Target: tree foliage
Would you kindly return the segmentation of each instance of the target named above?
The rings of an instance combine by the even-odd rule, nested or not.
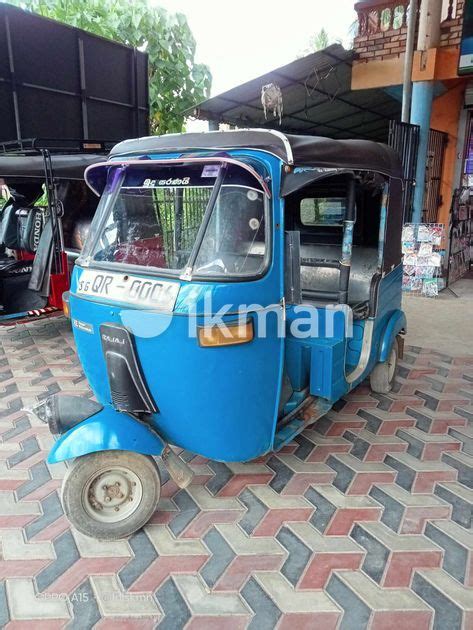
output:
[[[150,123],[153,133],[178,132],[182,130],[184,119],[182,112],[186,109],[210,96],[211,74],[207,65],[195,63],[194,59],[196,46],[194,38],[184,15],[180,13],[172,14],[159,7],[149,4],[147,0],[10,0],[10,3],[33,12],[140,49],[148,53],[149,61]]]
[[[329,40],[329,36],[327,32],[324,28],[322,28],[318,33],[314,34],[310,40],[309,46],[313,52],[317,51],[322,50],[329,46],[330,41]]]
[[[302,57],[326,48],[330,45],[334,43],[341,43],[340,40],[331,38],[327,31],[322,27],[318,32],[311,36],[308,42],[308,46],[300,53],[299,57]]]

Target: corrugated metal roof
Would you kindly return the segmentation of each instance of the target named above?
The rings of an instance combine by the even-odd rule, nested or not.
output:
[[[289,133],[322,135],[335,138],[361,138],[387,141],[389,120],[400,116],[401,105],[399,101],[381,89],[351,91],[351,68],[355,53],[344,49],[340,44],[334,44],[325,49],[301,58],[207,100],[186,112],[204,120],[213,120],[243,127],[264,127],[277,129]],[[261,87],[273,82],[281,88],[283,99],[283,115],[281,124],[269,113],[266,121],[261,102]]]

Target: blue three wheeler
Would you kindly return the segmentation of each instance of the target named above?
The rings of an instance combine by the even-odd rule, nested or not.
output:
[[[74,268],[69,299],[70,315],[80,360],[97,401],[61,395],[52,397],[32,410],[58,437],[47,459],[51,463],[73,459],[63,484],[62,501],[69,520],[81,533],[104,540],[125,537],[143,526],[156,510],[160,495],[160,475],[155,459],[159,455],[174,481],[183,488],[193,479],[191,469],[168,444],[220,461],[247,461],[284,446],[368,376],[374,392],[385,393],[391,389],[406,327],[401,305],[401,205],[402,185],[399,161],[391,148],[373,142],[284,135],[271,130],[239,130],[142,138],[118,143],[105,162],[90,166],[84,175],[88,184],[101,198],[87,240]]]

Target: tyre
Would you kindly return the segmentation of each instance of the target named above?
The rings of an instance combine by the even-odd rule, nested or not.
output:
[[[160,497],[161,483],[158,466],[152,457],[128,451],[111,450],[84,455],[74,460],[67,473],[62,486],[62,501],[65,514],[73,526],[81,533],[100,540],[112,540],[126,537],[143,527],[155,511]]]
[[[398,355],[399,351],[397,338],[396,338],[391,349],[388,359],[384,362],[380,362],[375,366],[370,375],[370,384],[372,391],[376,393],[385,394],[391,391],[394,381],[397,369]]]

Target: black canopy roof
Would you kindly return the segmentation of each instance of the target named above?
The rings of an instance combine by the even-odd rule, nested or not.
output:
[[[110,153],[110,157],[125,156],[134,156],[152,153],[170,153],[193,150],[224,150],[232,148],[246,148],[257,149],[271,153],[290,165],[325,168],[334,168],[375,171],[391,177],[402,177],[402,172],[398,156],[393,149],[383,144],[367,140],[338,140],[317,136],[287,135],[274,130],[246,129],[240,130],[177,134],[147,137],[123,141],[115,146]]]
[[[285,65],[214,96],[186,110],[184,114],[217,123],[226,123],[240,128],[263,127],[293,134],[311,134],[341,139],[357,138],[385,142],[388,138],[389,123],[391,119],[399,120],[401,113],[401,99],[398,87],[362,89],[352,89],[352,65],[357,56],[354,50],[345,50],[340,44],[333,44],[326,48],[297,59]],[[283,105],[281,121],[270,112],[265,113],[261,99],[262,87],[273,83],[281,89]]]
[[[6,155],[0,157],[0,177],[6,180],[21,180],[25,179],[44,180],[44,158],[40,155],[20,155],[12,156]],[[54,177],[59,180],[83,180],[85,168],[92,164],[103,161],[106,156],[98,154],[76,154],[74,155],[52,155],[51,159]]]

